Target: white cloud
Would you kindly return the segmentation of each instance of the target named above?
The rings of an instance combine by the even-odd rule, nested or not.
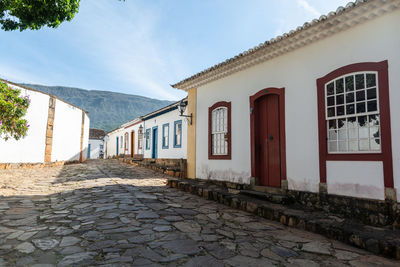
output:
[[[310,3],[305,0],[296,0],[297,4],[303,8],[308,12],[317,17],[321,16],[321,13],[314,7],[310,5]]]
[[[84,13],[86,8],[90,8],[90,12],[85,13],[84,21],[79,21],[79,28],[72,29],[73,41],[77,47],[81,46],[84,50],[83,52],[108,72],[109,78],[117,81],[116,86],[133,88],[129,91],[162,99],[177,99],[182,97],[185,93],[177,91],[169,86],[185,68],[179,53],[179,48],[173,39],[159,38],[159,30],[163,28],[160,24],[160,11],[155,8],[143,7],[136,3],[132,4],[127,2],[116,5],[107,1],[87,1],[91,4],[82,4],[81,8]]]

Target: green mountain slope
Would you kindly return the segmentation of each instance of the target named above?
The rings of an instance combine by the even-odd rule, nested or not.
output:
[[[132,95],[106,91],[87,90],[76,88],[57,86],[48,86],[29,84],[22,84],[25,86],[48,93],[52,94],[88,111],[90,119],[90,127],[109,131],[132,119],[159,109],[172,103],[171,101],[158,100],[136,95]]]

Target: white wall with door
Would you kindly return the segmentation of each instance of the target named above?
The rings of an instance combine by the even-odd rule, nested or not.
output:
[[[179,159],[181,158],[186,159],[187,151],[187,126],[188,120],[184,117],[179,116],[179,112],[177,106],[174,109],[169,111],[144,120],[144,158],[160,158]],[[154,155],[154,144],[157,143],[156,155]],[[156,130],[157,136],[156,142],[154,142],[154,134]]]
[[[285,88],[285,104],[286,154],[287,176],[289,189],[317,192],[320,181],[319,165],[318,104],[316,80],[339,68],[350,64],[364,62],[380,62],[388,59],[389,69],[388,76],[389,80],[391,127],[393,157],[394,187],[400,192],[400,117],[400,106],[396,102],[400,97],[400,54],[397,50],[400,46],[400,37],[397,33],[400,19],[400,10],[369,21],[265,62],[223,78],[198,87],[197,92],[196,159],[196,174],[198,178],[222,180],[250,184],[251,171],[250,114],[249,97],[262,89],[272,87]],[[384,199],[383,168],[380,161],[327,161],[327,177],[328,193],[378,199]],[[231,102],[232,122],[231,136],[232,140],[232,160],[208,160],[208,108],[220,101]]]
[[[91,159],[97,159],[101,158],[101,155],[104,155],[104,142],[103,140],[95,139],[89,139],[89,141],[87,157]]]
[[[117,156],[117,152],[119,154],[121,154],[123,150],[121,150],[121,141],[120,139],[123,134],[123,129],[121,128],[117,128],[107,134],[105,140],[105,146],[106,148],[105,155],[107,158],[110,157]]]
[[[124,124],[122,127],[123,127],[124,135],[128,137],[127,150],[125,150],[125,155],[129,157],[135,156],[133,157],[139,158],[143,156],[143,138],[144,126],[144,122],[141,121],[141,119],[136,119]],[[133,154],[132,151],[132,139],[133,141]]]

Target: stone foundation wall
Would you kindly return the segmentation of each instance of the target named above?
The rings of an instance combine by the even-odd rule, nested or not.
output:
[[[326,193],[318,193],[290,190],[279,190],[280,194],[286,196],[285,200],[294,205],[298,205],[311,210],[320,210],[334,214],[340,215],[346,218],[355,219],[360,221],[365,224],[373,226],[391,226],[400,229],[400,203],[387,200],[375,200],[328,194]],[[248,185],[219,181],[208,180],[206,181],[217,185],[236,190],[253,190],[252,185]],[[201,179],[196,180],[203,181]]]
[[[186,178],[187,174],[186,165],[186,159],[162,159],[136,158],[132,159],[132,158],[119,157],[118,159],[126,163],[133,164],[151,169],[165,174],[174,177],[182,178]]]
[[[25,168],[29,169],[33,169],[49,167],[60,166],[71,164],[79,163],[78,159],[74,161],[59,161],[55,162],[37,163],[0,163],[0,170],[13,169]]]

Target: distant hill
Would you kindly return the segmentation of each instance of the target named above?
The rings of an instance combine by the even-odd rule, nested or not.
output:
[[[90,90],[59,86],[47,86],[31,84],[21,84],[23,85],[44,92],[52,94],[88,111],[90,119],[90,127],[109,131],[132,119],[159,109],[172,103],[172,101],[158,100],[136,95],[132,95],[106,91]]]

